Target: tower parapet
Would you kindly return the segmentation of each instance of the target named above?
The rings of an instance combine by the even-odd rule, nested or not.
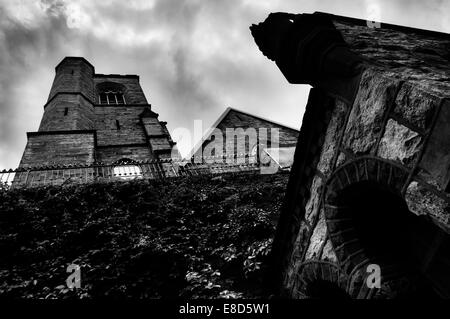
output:
[[[66,57],[59,63],[55,69],[56,73],[48,100],[44,107],[45,111],[39,129],[40,132],[50,131],[71,130],[88,130],[94,128],[94,110],[92,105],[94,100],[94,79],[95,69],[90,63],[83,58],[77,57]]]
[[[50,101],[56,94],[73,93],[78,93],[83,95],[88,99],[92,101],[94,100],[94,83],[93,79],[95,72],[95,67],[82,57],[65,57],[55,68],[56,73],[49,96],[48,101]]]

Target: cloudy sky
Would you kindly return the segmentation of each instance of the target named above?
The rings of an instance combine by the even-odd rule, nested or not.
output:
[[[83,56],[95,66],[97,73],[138,74],[145,93],[154,110],[160,114],[160,120],[168,121],[168,127],[172,132],[179,127],[193,130],[194,120],[203,119],[203,130],[207,129],[228,106],[233,107],[280,122],[299,129],[309,89],[307,86],[289,85],[273,63],[261,54],[254,43],[248,28],[251,24],[263,21],[270,12],[310,13],[320,11],[366,19],[377,17],[384,22],[441,31],[450,33],[450,0],[444,0],[358,0],[352,1],[318,0],[121,0],[84,1],[54,0],[0,0],[0,169],[17,167],[26,143],[26,131],[37,131],[54,75],[54,68],[64,56]],[[173,134],[183,155],[188,153],[194,140]]]

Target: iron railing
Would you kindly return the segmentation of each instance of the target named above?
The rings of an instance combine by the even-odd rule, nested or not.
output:
[[[48,185],[62,185],[72,183],[86,183],[100,181],[124,181],[132,179],[159,179],[184,176],[190,176],[210,174],[211,175],[235,172],[257,172],[261,168],[255,162],[249,161],[248,157],[244,160],[236,160],[230,163],[225,162],[199,163],[195,163],[179,160],[157,160],[115,164],[94,163],[89,165],[82,165],[78,164],[70,165],[54,165],[13,169],[0,171],[0,187],[5,188],[34,187]]]

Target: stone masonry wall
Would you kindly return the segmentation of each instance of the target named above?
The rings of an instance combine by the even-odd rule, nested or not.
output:
[[[145,145],[137,146],[125,146],[113,147],[115,146],[97,148],[96,152],[98,161],[106,163],[113,163],[124,158],[130,159],[136,161],[147,161],[151,160],[155,158],[149,146]]]
[[[316,172],[310,188],[310,195],[305,206],[305,215],[299,223],[298,233],[291,239],[293,249],[290,253],[287,269],[284,269],[284,287],[287,294],[293,297],[299,297],[300,286],[299,271],[308,261],[339,262],[329,237],[322,199],[325,183],[337,169],[349,161],[366,156],[389,161],[404,168],[408,175],[401,191],[410,211],[418,215],[428,215],[443,229],[448,229],[450,225],[449,194],[445,190],[445,185],[441,183],[438,177],[448,172],[448,161],[440,160],[445,164],[439,173],[430,172],[423,168],[423,154],[435,152],[436,146],[429,144],[433,139],[433,129],[441,129],[436,126],[436,119],[443,118],[443,112],[447,112],[448,101],[444,99],[445,95],[427,91],[413,82],[406,82],[396,77],[391,77],[390,71],[384,71],[378,68],[368,68],[362,75],[358,93],[352,107],[336,99],[331,118],[325,133],[317,166],[311,169]],[[449,134],[443,131],[442,135]]]
[[[116,145],[127,144],[146,143],[146,138],[144,129],[139,116],[143,111],[145,107],[133,106],[95,106],[96,119],[95,126],[98,138],[97,142],[99,146]]]
[[[90,130],[94,129],[94,120],[95,118],[94,109],[91,102],[86,100],[83,96],[76,94],[58,94],[46,105],[42,119],[39,128],[39,132],[50,131],[79,130]]]
[[[426,92],[431,92],[443,96],[450,97],[450,70],[449,66],[450,56],[450,36],[443,34],[422,33],[418,31],[386,27],[382,23],[380,28],[369,28],[365,23],[359,24],[334,17],[334,24],[341,33],[352,50],[372,62],[383,66],[391,77],[407,80],[415,86],[420,87]]]
[[[264,22],[249,27],[260,51],[276,64],[289,82],[312,85],[299,136],[286,195],[272,251],[275,274],[274,282],[285,296],[304,298],[325,294],[356,298],[415,296],[420,293],[450,297],[450,280],[448,274],[450,239],[450,84],[450,35],[442,33],[380,23],[374,25],[368,21],[318,12],[313,14],[290,15],[283,13],[271,13]],[[378,263],[383,269],[384,282],[381,290],[369,289],[365,280],[368,275],[365,268],[369,263]],[[348,46],[343,45],[340,34]],[[325,280],[330,286],[322,285]]]
[[[56,73],[49,96],[49,100],[54,97],[57,93],[64,92],[81,93],[88,99],[92,101],[94,97],[94,87],[93,82],[94,68],[86,60],[78,58],[71,58],[69,57],[62,60],[60,64],[56,68]]]
[[[19,167],[25,168],[40,165],[52,165],[56,163],[64,165],[76,163],[92,163],[95,159],[94,149],[95,141],[95,135],[93,131],[80,133],[32,133],[28,134],[28,141]]]

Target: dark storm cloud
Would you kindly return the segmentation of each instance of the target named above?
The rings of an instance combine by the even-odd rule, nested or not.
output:
[[[20,157],[26,142],[25,132],[37,129],[42,108],[48,94],[52,78],[53,68],[42,69],[42,65],[49,65],[52,59],[48,59],[49,53],[59,49],[60,43],[66,40],[62,35],[53,31],[61,27],[66,22],[55,19],[51,19],[40,25],[39,29],[30,24],[23,24],[16,20],[11,19],[4,10],[0,10],[0,94],[0,167],[16,166]],[[40,72],[39,77],[35,72]]]
[[[260,54],[247,27],[263,20],[273,11],[300,12],[322,11],[368,19],[369,8],[379,9],[380,19],[387,22],[450,32],[448,1],[390,1],[386,0],[372,1],[324,1],[222,0],[120,0],[86,1],[50,0],[0,0],[0,168],[17,167],[26,142],[25,132],[37,130],[54,76],[54,67],[65,56],[83,56],[95,66],[97,73],[139,74],[144,91],[154,110],[160,114],[160,119],[166,121],[170,130],[180,127],[192,128],[194,119],[204,120],[204,131],[230,105],[299,128],[308,90],[307,86],[289,86],[274,64]],[[189,150],[189,146],[184,139],[179,145],[185,155]]]

